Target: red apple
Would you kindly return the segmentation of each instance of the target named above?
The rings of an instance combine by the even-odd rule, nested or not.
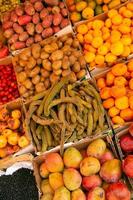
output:
[[[125,159],[122,164],[122,167],[124,172],[128,177],[133,178],[133,155],[128,155]]]
[[[133,151],[133,137],[129,134],[127,134],[123,136],[120,138],[120,145],[123,151],[128,152],[129,152]]]
[[[92,189],[101,185],[102,183],[102,181],[99,175],[93,175],[89,176],[83,177],[82,181],[82,185],[88,192],[91,188]]]

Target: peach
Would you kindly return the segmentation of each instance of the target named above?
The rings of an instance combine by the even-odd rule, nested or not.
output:
[[[53,195],[49,193],[46,193],[46,194],[42,196],[40,200],[53,200]]]
[[[107,161],[110,160],[114,159],[114,156],[112,152],[107,148],[106,148],[103,154],[100,158],[100,163],[102,164]]]
[[[106,144],[103,139],[97,139],[95,140],[89,144],[88,148],[87,149],[87,155],[90,156],[98,158],[100,158],[105,151],[106,147]]]
[[[41,186],[41,190],[43,194],[44,194],[48,193],[53,194],[54,192],[52,188],[49,183],[49,180],[48,179],[44,179],[43,181],[42,179]]]
[[[61,173],[57,172],[53,173],[52,172],[49,176],[49,182],[53,190],[55,190],[64,185],[63,181],[63,177]]]
[[[71,200],[86,200],[86,197],[84,193],[81,189],[77,189],[71,193]]]
[[[47,155],[45,160],[46,164],[46,166],[49,172],[59,172],[63,171],[64,166],[63,161],[61,157],[58,153],[51,153]]]
[[[99,172],[100,168],[100,163],[98,159],[93,157],[86,157],[88,158],[85,158],[81,161],[80,166],[80,171],[83,176],[88,176],[93,175]]]
[[[77,170],[72,168],[67,168],[69,169],[65,169],[63,173],[63,176],[64,184],[68,190],[69,189],[71,191],[78,189],[80,187],[82,180],[82,178],[80,174]]]
[[[82,181],[82,185],[88,192],[91,188],[92,189],[96,187],[101,186],[102,182],[102,181],[99,175],[90,175],[92,176],[83,177]]]
[[[46,166],[46,163],[44,161],[40,166],[39,170],[40,172],[41,177],[43,178],[47,178],[49,174],[49,172]]]
[[[69,168],[70,167],[75,168],[79,168],[80,164],[82,160],[82,156],[80,152],[74,147],[69,147],[69,148],[65,150],[64,154],[63,159],[65,166]]]
[[[59,188],[55,191],[54,195],[53,200],[70,200],[71,199],[70,196],[70,191],[65,187],[63,186]]]
[[[99,187],[95,187],[95,188],[89,191],[87,196],[87,200],[105,200],[105,190],[104,192],[103,188]]]
[[[100,175],[103,180],[108,183],[111,183],[116,182],[121,178],[122,172],[121,165],[121,161],[117,159],[111,159],[113,160],[106,161],[102,166],[100,171]]]

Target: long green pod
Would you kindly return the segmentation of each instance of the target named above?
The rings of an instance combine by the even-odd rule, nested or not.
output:
[[[36,134],[39,140],[41,140],[41,134],[43,130],[43,126],[42,125],[38,125],[37,129],[36,130]]]
[[[93,127],[93,121],[92,110],[90,110],[92,109],[88,110],[88,121],[87,134],[89,137],[92,133]]]
[[[47,125],[55,124],[62,123],[60,120],[48,119],[44,119],[37,117],[39,116],[33,115],[32,114],[32,118],[36,123],[44,126]]]
[[[49,128],[47,127],[49,126],[44,126],[44,131],[45,133],[48,146],[51,147],[52,145],[52,139],[53,141],[52,135]]]
[[[45,130],[44,130],[41,135],[42,141],[42,146],[41,151],[43,152],[47,151],[48,145],[46,137],[46,133]]]
[[[36,135],[36,124],[31,118],[30,124],[30,128],[32,133],[33,139],[37,148],[38,152],[39,151],[41,150],[41,146],[38,139]]]
[[[45,116],[49,116],[50,113],[49,113],[48,109],[49,105],[57,94],[59,93],[62,87],[66,84],[67,84],[70,79],[70,77],[66,76],[67,77],[63,77],[60,82],[56,83],[52,89],[47,96],[47,98],[44,105],[44,114]]]

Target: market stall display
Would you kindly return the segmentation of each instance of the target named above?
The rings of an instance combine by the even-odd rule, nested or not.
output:
[[[130,192],[127,187],[122,180],[122,164],[120,160],[116,156],[110,146],[106,137],[99,138],[92,140],[88,141],[84,141],[82,144],[76,145],[66,148],[62,156],[57,152],[50,152],[45,155],[39,156],[34,159],[34,167],[36,178],[41,190],[42,194],[41,200],[43,200],[49,197],[52,200],[62,200],[62,198],[72,200],[76,200],[80,197],[80,200],[93,200],[95,199],[106,200],[104,199],[111,200],[114,198],[118,199],[122,198],[126,200],[130,200]]]
[[[51,1],[43,0],[45,1],[35,1],[35,2],[31,0],[32,1],[27,1],[22,4],[18,6],[13,10],[4,14],[2,18],[2,26],[4,33],[5,38],[6,36],[7,42],[10,46],[11,51],[17,50],[18,49],[22,49],[30,46],[34,43],[41,42],[44,38],[52,36],[53,34],[58,32],[69,24],[68,15],[67,9],[66,8],[64,2],[60,2],[58,1],[55,3]]]
[[[43,92],[38,95],[34,96],[31,102],[26,104],[27,110],[27,114],[26,121],[28,130],[31,132],[34,141],[38,151],[42,151],[43,152],[55,146],[66,143],[71,142],[75,142],[83,138],[102,133],[103,131],[108,129],[108,125],[106,119],[104,110],[101,103],[99,94],[91,82],[85,81],[78,83],[71,84],[71,79],[70,75],[60,80],[61,81],[53,85],[50,90]]]
[[[119,59],[126,59],[133,51],[132,30],[132,21],[133,11],[132,6],[133,8],[133,2],[129,2],[124,6],[123,6],[118,9],[113,9],[108,12],[107,13],[102,15],[101,18],[93,19],[89,21],[80,24],[76,26],[77,36],[77,38],[82,45],[86,62],[89,63],[91,69],[96,67],[101,68],[111,65],[117,61]]]
[[[21,106],[22,106],[21,102],[18,101],[7,104],[6,106],[1,106],[0,109],[0,158],[6,157],[6,156],[14,153],[19,151],[20,149],[24,148],[30,144],[30,140],[28,136],[25,132],[23,121],[24,114]],[[15,104],[15,109],[14,107]]]
[[[73,83],[85,77],[86,73],[86,63],[84,58],[79,47],[79,43],[75,37],[71,33],[57,38],[54,37],[46,39],[39,44],[34,44],[30,47],[24,50],[19,54],[14,57],[13,62],[14,67],[17,75],[17,79],[19,84],[19,92],[23,97],[28,98],[51,87],[53,83],[59,81],[63,77],[67,76],[71,73],[73,77]]]
[[[108,110],[108,114],[111,118],[113,124],[117,124],[121,125],[125,123],[125,122],[129,122],[133,120],[133,85],[132,87],[133,79],[132,75],[133,69],[133,60],[129,60],[128,62],[124,63],[120,63],[113,65],[113,67],[109,70],[101,75],[97,75],[96,82],[97,80],[97,85],[100,91],[100,95],[103,101],[103,107]]]
[[[73,0],[66,0],[66,2],[68,9],[70,13],[70,18],[73,23],[75,23],[83,20],[87,20],[95,16],[104,13],[102,12],[107,12],[109,10],[114,8],[124,2],[125,1],[117,0],[95,0],[97,1],[93,0],[88,1],[84,0],[79,1]]]

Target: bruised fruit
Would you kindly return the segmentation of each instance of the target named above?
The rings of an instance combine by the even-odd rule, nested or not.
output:
[[[86,157],[88,158],[85,158],[81,161],[80,166],[80,171],[83,176],[88,176],[93,175],[99,172],[100,168],[100,163],[98,159],[93,157]]]
[[[58,153],[51,153],[47,155],[46,158],[45,163],[46,161],[46,166],[50,173],[51,172],[59,172],[63,171],[64,166],[63,161],[61,157]]]
[[[92,156],[98,158],[100,158],[105,151],[106,147],[106,142],[105,144],[104,140],[100,139],[97,139],[95,140],[89,144],[88,148],[87,149],[87,154],[88,156]]]
[[[42,178],[47,178],[49,174],[49,172],[46,166],[46,163],[44,161],[40,166],[40,174]]]
[[[7,124],[8,122],[8,127],[13,130],[18,129],[20,125],[20,120],[19,119],[9,118]]]
[[[121,167],[121,161],[117,159],[111,159],[113,160],[106,161],[102,166],[100,171],[100,175],[102,179],[108,183],[110,183],[117,182],[121,177],[122,172]]]
[[[86,197],[84,193],[81,189],[76,189],[78,190],[74,190],[71,194],[71,200],[86,200]]]
[[[52,194],[54,193],[54,191],[50,185],[48,179],[44,179],[41,183],[41,190],[43,194],[49,193]]]
[[[132,152],[133,150],[133,137],[131,135],[127,134],[123,136],[120,138],[120,145],[123,151],[128,152]]]
[[[113,154],[110,150],[106,148],[103,154],[100,158],[100,163],[102,164],[107,161],[110,160],[114,159],[114,155]]]
[[[95,187],[95,188],[89,191],[87,196],[87,200],[105,200],[105,190],[104,192],[103,188],[99,187]]]
[[[77,170],[72,168],[67,168],[69,169],[65,169],[63,173],[63,176],[64,184],[68,190],[69,189],[71,191],[78,189],[80,187],[82,180],[82,178],[80,174]]]
[[[63,177],[61,173],[57,172],[53,173],[52,172],[49,176],[49,182],[53,190],[55,190],[64,185],[63,181]]]
[[[40,200],[53,200],[53,195],[49,193],[46,193],[46,194],[42,196]]]
[[[109,200],[130,200],[130,196],[131,196],[130,192],[127,187],[123,182],[118,182],[116,183],[110,184],[106,191],[106,199]]]
[[[70,191],[65,187],[63,186],[59,188],[55,191],[54,195],[53,200],[70,200],[71,199],[70,196]]]
[[[133,178],[133,155],[128,155],[124,160],[122,164],[122,167],[124,172],[128,177]]]
[[[65,150],[63,158],[64,163],[66,167],[79,168],[80,164],[80,163],[82,160],[82,156],[80,152],[74,147],[69,147],[69,148]]]
[[[92,189],[96,187],[101,186],[102,182],[102,181],[99,175],[93,175],[89,176],[83,177],[82,181],[82,185],[88,192],[91,188]]]

